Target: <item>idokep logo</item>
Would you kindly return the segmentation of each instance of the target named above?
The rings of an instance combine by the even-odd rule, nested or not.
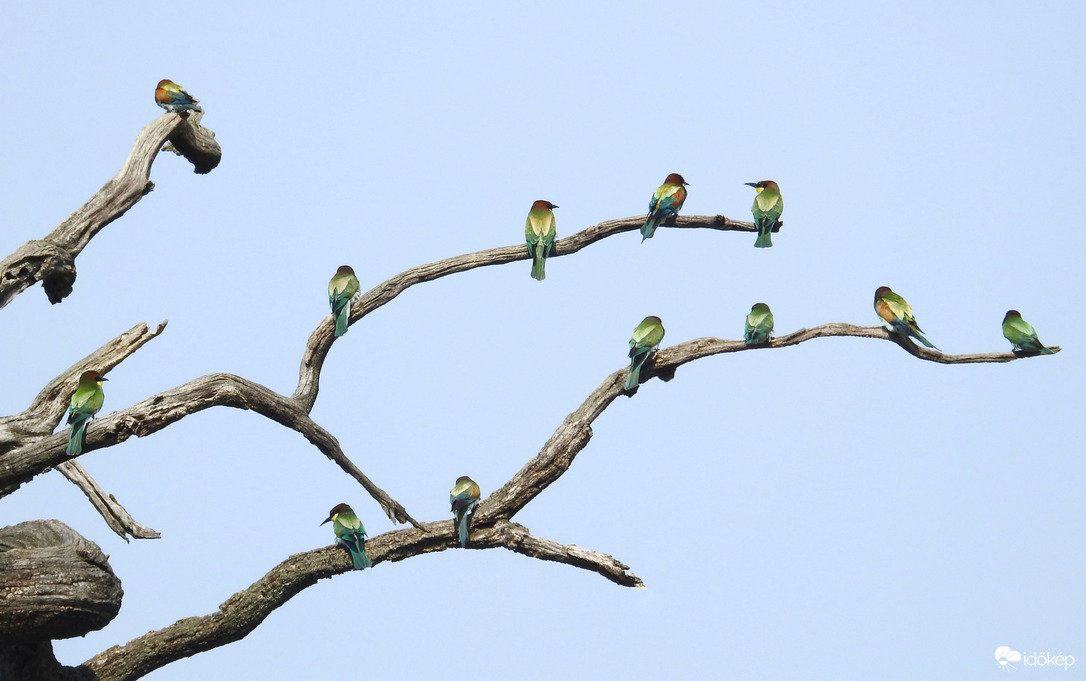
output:
[[[1002,670],[1009,671],[1017,668],[1011,662],[1022,662],[1027,667],[1051,667],[1067,669],[1075,664],[1075,659],[1073,655],[1064,655],[1062,651],[1053,656],[1050,652],[1035,652],[1023,657],[1022,653],[1007,646],[1000,646],[995,651],[995,657]]]

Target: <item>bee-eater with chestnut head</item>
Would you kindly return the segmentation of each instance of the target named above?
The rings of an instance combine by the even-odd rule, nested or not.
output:
[[[467,547],[469,517],[478,505],[481,498],[481,492],[479,487],[469,476],[462,476],[457,479],[455,486],[450,493],[451,510],[455,515],[454,522],[457,530],[460,547]]]
[[[528,253],[533,259],[533,264],[531,270],[531,278],[541,281],[545,279],[545,260],[549,255],[556,237],[556,222],[552,210],[559,206],[544,200],[535,200],[528,214],[525,226],[525,235]]]
[[[911,336],[915,338],[928,348],[938,349],[922,335],[922,331],[915,320],[911,306],[907,303],[903,297],[892,291],[889,287],[881,286],[876,290],[874,300],[874,309],[888,330],[903,337]]]
[[[193,97],[179,85],[168,79],[163,79],[158,84],[155,91],[155,100],[157,105],[170,112],[176,112],[186,110],[203,111],[198,104],[198,100]]]
[[[670,173],[662,185],[656,189],[650,201],[649,210],[646,221],[640,231],[643,237],[642,242],[648,238],[652,238],[658,226],[678,213],[687,197],[686,182],[682,176],[676,173]]]
[[[328,517],[321,525],[332,521],[337,543],[346,547],[351,557],[354,569],[359,570],[371,567],[372,562],[365,552],[364,545],[366,530],[349,505],[341,502],[332,508]]]
[[[103,405],[104,401],[104,392],[102,388],[102,382],[108,380],[95,370],[87,370],[82,373],[79,379],[77,388],[71,396],[67,422],[71,427],[66,451],[67,455],[80,455],[82,451],[85,429],[88,421],[96,415]]]

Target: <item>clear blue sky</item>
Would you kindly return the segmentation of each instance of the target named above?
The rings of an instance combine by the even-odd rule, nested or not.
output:
[[[607,219],[643,214],[652,190],[672,171],[691,182],[684,213],[749,219],[753,180],[777,179],[785,197],[784,229],[767,252],[748,234],[664,229],[643,245],[633,232],[548,263],[545,283],[530,280],[526,261],[419,285],[356,325],[331,349],[313,414],[360,467],[420,520],[448,518],[447,494],[457,476],[469,473],[488,493],[507,480],[606,376],[623,365],[630,331],[648,313],[663,317],[667,345],[703,336],[737,339],[752,302],[770,303],[780,333],[832,321],[873,324],[872,291],[885,283],[908,298],[930,340],[949,353],[1003,351],[1002,314],[1016,307],[1061,354],[1003,365],[941,366],[916,360],[891,343],[845,338],[700,360],[612,405],[570,472],[516,517],[540,536],[612,554],[645,580],[647,591],[624,590],[593,574],[500,551],[449,551],[333,578],[303,592],[243,641],[163,668],[148,679],[305,678],[574,678],[994,678],[996,647],[1077,655],[1082,662],[1059,678],[1086,676],[1086,588],[1083,584],[1086,468],[1079,443],[1086,325],[1073,304],[1083,293],[1083,6],[1073,3],[518,3],[194,4],[183,6],[9,5],[0,24],[6,178],[0,185],[0,254],[47,233],[117,172],[140,128],[162,112],[151,101],[155,82],[170,77],[201,99],[224,153],[221,166],[205,177],[171,154],[158,157],[151,176],[157,188],[80,255],[74,294],[52,307],[37,286],[0,311],[4,385],[0,414],[22,411],[46,381],[132,324],[170,319],[166,332],[110,373],[105,413],[210,372],[233,372],[290,394],[306,338],[327,313],[325,283],[340,263],[352,263],[366,289],[415,264],[522,241],[524,215],[535,198],[555,202],[560,237]],[[44,475],[0,503],[0,525],[55,516],[103,546],[126,591],[121,615],[103,631],[55,646],[67,665],[186,616],[206,614],[289,555],[332,543],[323,520],[334,503],[350,501],[374,536],[393,528],[369,496],[297,435],[249,412],[214,408],[149,437],[84,456],[80,461],[141,521],[164,533],[160,541],[121,542],[59,473]],[[1031,678],[1057,671],[1018,667]]]

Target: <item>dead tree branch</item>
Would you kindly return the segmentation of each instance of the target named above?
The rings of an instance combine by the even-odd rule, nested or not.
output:
[[[111,648],[86,661],[79,669],[92,672],[98,681],[133,681],[171,662],[239,640],[253,631],[269,614],[305,589],[326,578],[351,571],[351,560],[341,547],[329,546],[289,557],[248,588],[231,596],[213,614],[183,619],[163,629],[140,636],[124,645]],[[561,563],[593,571],[620,585],[643,588],[641,580],[627,571],[628,567],[610,556],[536,537],[520,524],[504,521],[477,528],[473,524],[469,548],[478,549],[502,548],[535,558]],[[406,528],[386,533],[366,542],[366,550],[375,566],[383,562],[395,562],[425,554],[457,547],[451,520],[424,524],[421,528]]]
[[[352,304],[349,325],[391,301],[411,286],[480,267],[499,265],[530,258],[527,249],[522,244],[485,250],[453,257],[405,270],[368,291]],[[313,331],[307,343],[301,363],[299,381],[293,397],[311,409],[317,398],[321,368],[334,339],[333,322],[330,317]],[[640,229],[646,219],[642,216],[605,221],[582,230],[567,238],[556,240],[549,258],[554,258],[572,254],[607,237]],[[680,216],[666,223],[664,227],[756,232],[756,228],[752,223],[736,221],[721,215],[713,216]]]
[[[619,396],[626,392],[623,388],[628,369],[624,368],[610,374],[558,428],[535,457],[531,460],[506,484],[481,503],[475,514],[478,522],[485,523],[495,518],[511,518],[533,499],[568,470],[577,454],[586,447],[593,434],[591,423]],[[748,346],[742,341],[700,338],[659,350],[641,369],[641,383],[657,376],[665,381],[671,380],[680,366],[698,359],[719,354],[761,349],[790,347],[812,339],[830,337],[851,337],[879,339],[894,342],[918,358],[945,364],[994,363],[1009,362],[1029,355],[1014,352],[949,355],[917,346],[910,341],[889,333],[881,327],[862,327],[844,323],[831,323],[808,329],[801,329],[759,346]],[[628,394],[637,392],[635,387]]]
[[[59,303],[71,293],[76,276],[75,259],[98,232],[125,213],[155,187],[149,179],[152,164],[159,151],[167,140],[194,165],[196,173],[207,173],[217,165],[222,154],[212,132],[199,126],[199,116],[186,121],[174,113],[166,113],[142,128],[121,170],[83,205],[43,239],[29,241],[0,262],[0,308],[5,307],[16,295],[41,280],[48,299],[53,304]]]
[[[74,364],[50,381],[33,400],[26,410],[18,414],[0,418],[0,471],[4,466],[4,455],[13,449],[24,446],[29,442],[50,435],[67,412],[69,398],[79,375],[87,369],[94,369],[107,373],[145,344],[163,332],[168,322],[164,320],[153,331],[144,323],[138,324],[105,344]]]
[[[76,460],[69,460],[57,466],[58,470],[71,482],[81,489],[112,530],[127,542],[129,535],[138,539],[157,539],[161,537],[160,533],[136,521],[113,495],[104,490]]]
[[[223,406],[254,411],[300,434],[354,478],[370,493],[394,522],[416,524],[403,507],[364,475],[343,453],[336,438],[314,422],[294,400],[282,396],[261,385],[235,375],[222,373],[207,375],[151,397],[133,406],[94,420],[87,428],[83,453],[123,442],[132,436],[142,437],[158,431],[187,416],[211,407]],[[65,451],[67,432],[58,432],[7,453],[0,461],[0,497],[7,495],[41,472],[72,459]]]

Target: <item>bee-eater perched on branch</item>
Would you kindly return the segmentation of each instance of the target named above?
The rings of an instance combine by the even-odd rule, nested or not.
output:
[[[881,286],[876,290],[874,300],[874,308],[879,317],[883,320],[885,327],[891,332],[904,337],[912,336],[929,348],[938,349],[924,337],[913,315],[912,309],[902,296],[895,293],[887,286]]]
[[[457,479],[455,486],[450,493],[451,510],[455,515],[454,522],[457,530],[460,547],[466,547],[468,533],[469,517],[478,505],[481,498],[481,491],[478,485],[468,476],[462,476]]]
[[[771,311],[766,303],[755,303],[745,320],[744,331],[744,340],[747,345],[758,345],[768,342],[772,335],[774,327],[774,319]]]
[[[67,422],[71,426],[66,453],[70,455],[79,455],[82,451],[85,429],[88,421],[96,415],[103,405],[104,401],[104,392],[102,388],[102,382],[108,380],[95,370],[87,370],[82,373],[79,379],[77,388],[71,396]]]
[[[366,530],[349,505],[341,503],[332,508],[328,517],[321,525],[331,521],[336,537],[336,542],[346,547],[351,557],[354,569],[359,570],[371,567],[372,563],[364,549]]]
[[[1045,354],[1054,354],[1054,351],[1043,345],[1039,340],[1037,333],[1033,327],[1023,319],[1017,310],[1009,310],[1005,315],[1002,325],[1003,334],[1006,339],[1011,342],[1015,350]]]
[[[340,337],[347,332],[351,300],[360,294],[360,284],[352,268],[347,265],[343,265],[338,268],[336,273],[329,282],[328,287],[329,302],[335,322],[335,337]]]
[[[763,181],[745,184],[756,189],[757,193],[752,208],[754,222],[758,230],[758,234],[755,244],[755,248],[767,248],[772,246],[771,236],[773,228],[778,221],[783,211],[783,200],[777,183],[771,180],[763,180]]]
[[[533,263],[531,271],[531,278],[541,281],[545,279],[545,260],[550,254],[556,235],[556,221],[552,210],[559,206],[544,200],[535,200],[528,214],[525,225],[525,236],[529,255],[533,257]]]
[[[680,174],[671,173],[666,178],[663,184],[653,193],[649,206],[649,210],[646,221],[640,231],[644,240],[652,238],[659,225],[678,213],[687,197],[686,185],[688,184]]]
[[[629,355],[631,362],[628,376],[624,385],[624,390],[628,390],[639,385],[641,368],[650,355],[655,351],[664,336],[665,331],[660,318],[655,316],[648,316],[636,327],[629,342]]]
[[[157,105],[170,112],[177,112],[185,110],[203,111],[197,100],[192,96],[181,86],[168,79],[163,79],[158,84],[155,91],[155,100]]]

